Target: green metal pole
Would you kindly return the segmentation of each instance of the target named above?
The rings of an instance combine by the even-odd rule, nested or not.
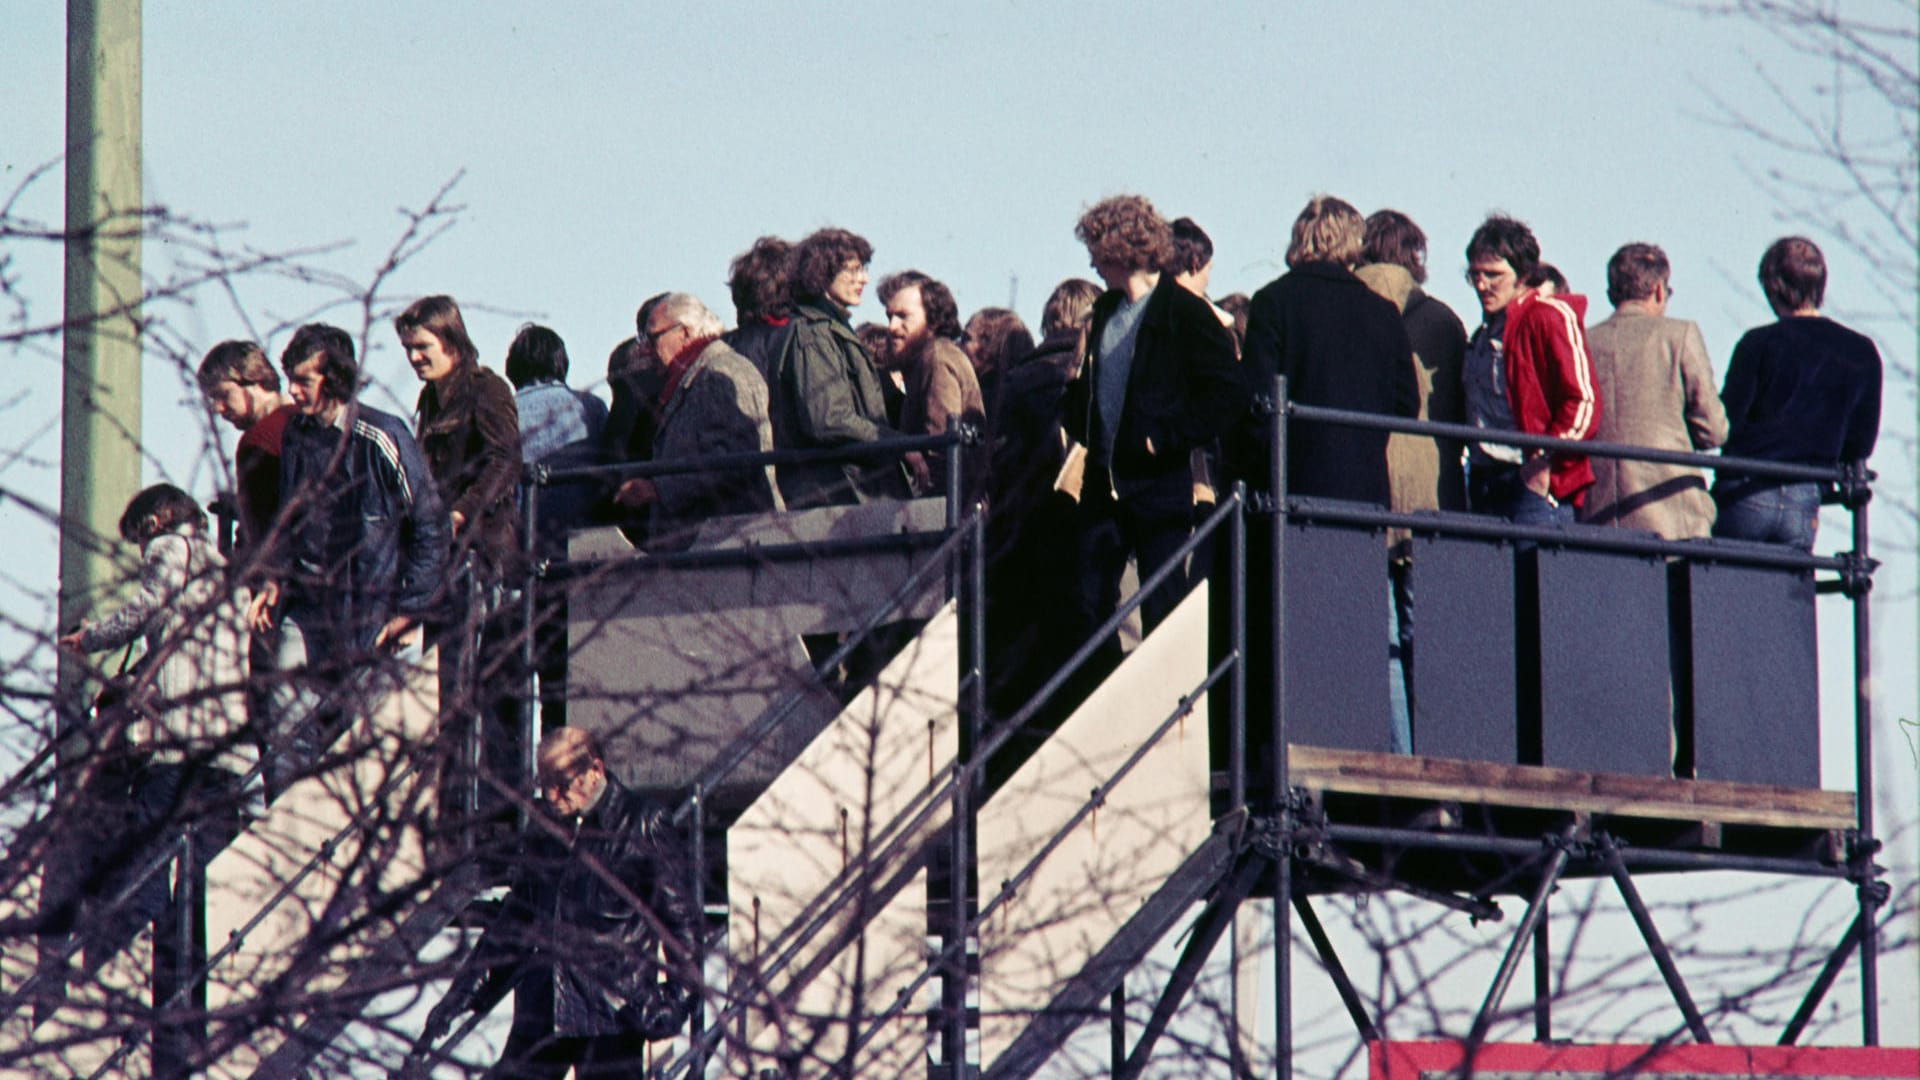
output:
[[[68,9],[64,322],[59,623],[63,632],[75,626],[123,581],[112,557],[118,517],[140,483],[141,403],[140,333],[142,193],[141,0],[69,0]],[[59,675],[63,726],[85,699],[80,667],[63,659]]]

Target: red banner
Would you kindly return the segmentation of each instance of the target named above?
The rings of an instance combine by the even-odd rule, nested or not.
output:
[[[1666,1046],[1626,1045],[1482,1044],[1469,1056],[1467,1045],[1459,1042],[1376,1042],[1369,1045],[1370,1080],[1514,1080],[1547,1076],[1555,1080],[1621,1080],[1628,1077],[1651,1077],[1672,1080],[1724,1077],[1872,1078],[1876,1080],[1920,1080],[1920,1048],[1748,1047],[1691,1044]]]

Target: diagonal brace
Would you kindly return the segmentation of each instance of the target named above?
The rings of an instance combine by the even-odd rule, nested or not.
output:
[[[1376,890],[1401,892],[1460,912],[1480,921],[1500,921],[1504,915],[1496,902],[1478,897],[1460,895],[1448,891],[1424,887],[1370,869],[1359,863],[1330,854],[1316,845],[1300,857],[1318,869],[1338,875]]]
[[[1494,1017],[1517,969],[1521,953],[1530,943],[1534,930],[1545,917],[1548,900],[1566,866],[1571,854],[1572,840],[1579,826],[1571,826],[1562,834],[1547,836],[1546,843],[1551,851],[1542,870],[1540,879],[1525,914],[1518,925],[1484,1001],[1474,1020],[1468,1040],[1469,1045],[1476,1046],[1484,1041]]]
[[[1697,1043],[1707,1045],[1713,1043],[1702,1015],[1687,989],[1668,947],[1661,937],[1620,855],[1617,844],[1610,838],[1602,838],[1599,846],[1604,864],[1622,896],[1662,976],[1681,1011],[1690,1032]]]
[[[1379,1040],[1379,1032],[1366,1006],[1334,949],[1307,896],[1298,894],[1293,900],[1294,907],[1363,1041],[1371,1043]]]
[[[1799,1007],[1778,1040],[1778,1045],[1790,1046],[1796,1043],[1847,961],[1860,943],[1866,917],[1864,913],[1856,916],[1836,947],[1832,951]]]
[[[1142,1075],[1154,1046],[1198,977],[1201,968],[1233,921],[1236,910],[1269,865],[1266,858],[1251,851],[1242,854],[1238,864],[1197,920],[1185,948],[1132,1052],[1114,1074],[1116,1080],[1134,1080]]]

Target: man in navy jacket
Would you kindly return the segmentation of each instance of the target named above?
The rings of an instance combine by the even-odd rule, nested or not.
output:
[[[276,545],[268,558],[274,577],[257,592],[248,617],[258,633],[279,632],[276,670],[296,674],[271,691],[268,779],[274,794],[317,757],[322,742],[315,728],[324,710],[341,710],[338,694],[351,687],[369,708],[386,681],[365,679],[368,662],[420,651],[423,619],[432,612],[448,572],[450,519],[406,421],[355,401],[358,379],[352,341],[345,331],[321,323],[301,326],[281,355],[298,415],[289,422],[283,438],[281,465],[282,504]]]

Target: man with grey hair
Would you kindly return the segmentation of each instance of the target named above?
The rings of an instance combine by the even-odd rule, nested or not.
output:
[[[689,462],[721,455],[772,451],[768,385],[753,364],[721,340],[724,324],[698,297],[676,291],[651,308],[640,331],[665,368],[666,378],[658,399],[659,425],[653,443],[654,462]],[[702,470],[631,479],[622,485],[617,499],[625,506],[653,505],[648,547],[654,550],[680,550],[690,546],[700,524],[711,517],[785,509],[770,466],[749,466],[720,470]]]

